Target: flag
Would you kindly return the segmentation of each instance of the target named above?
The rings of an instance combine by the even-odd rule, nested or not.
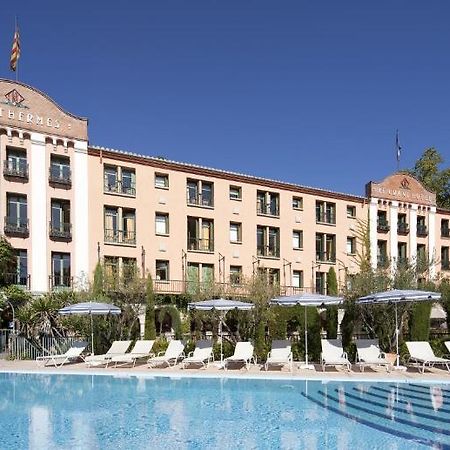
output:
[[[397,129],[396,134],[396,139],[395,143],[396,151],[397,162],[399,163],[400,161],[401,151],[402,147],[400,145],[399,138],[399,134]]]
[[[10,67],[11,71],[16,71],[18,62],[20,55],[20,41],[19,30],[16,26],[16,29],[14,35],[12,48],[10,60]]]

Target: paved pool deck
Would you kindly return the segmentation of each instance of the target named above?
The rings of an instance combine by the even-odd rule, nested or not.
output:
[[[450,383],[450,372],[437,368],[427,369],[424,374],[420,373],[416,367],[408,367],[406,371],[399,371],[395,370],[388,372],[382,368],[367,368],[362,373],[358,366],[354,365],[349,373],[343,368],[328,367],[324,373],[320,365],[316,365],[314,370],[299,369],[300,363],[295,363],[293,372],[289,372],[288,368],[270,370],[266,372],[261,365],[252,365],[248,371],[238,366],[225,370],[219,367],[220,363],[211,363],[208,368],[182,368],[181,364],[168,368],[148,368],[147,364],[140,364],[135,367],[87,367],[85,363],[78,363],[66,364],[62,367],[44,366],[33,361],[16,361],[0,360],[0,372],[64,374],[97,375],[107,375],[127,377],[134,376],[150,378],[159,376],[175,378],[184,377],[273,379],[320,380],[359,381],[388,381],[411,382]]]

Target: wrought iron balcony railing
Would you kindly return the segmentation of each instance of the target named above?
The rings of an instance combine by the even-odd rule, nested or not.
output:
[[[24,237],[29,237],[29,223],[28,219],[24,219],[16,217],[5,216],[4,227],[4,233],[11,236]]]
[[[188,250],[194,251],[213,252],[214,250],[214,240],[212,239],[194,238],[188,238]]]
[[[26,289],[30,289],[30,282],[31,278],[30,275],[15,273],[0,273],[0,286],[6,286],[13,285],[21,287]]]
[[[450,260],[444,260],[446,261],[441,261],[441,269],[444,270],[450,270]]]
[[[104,243],[116,244],[129,245],[133,246],[136,245],[136,235],[135,231],[128,231],[113,229],[104,229]]]
[[[257,255],[259,256],[271,258],[279,258],[280,256],[280,248],[277,246],[264,245],[262,246],[257,246]]]
[[[130,184],[126,183],[125,185],[122,181],[118,181],[114,183],[104,183],[104,191],[105,193],[116,194],[127,195],[125,196],[135,197],[136,195],[136,188],[134,183]]]
[[[380,268],[385,268],[389,266],[389,260],[387,256],[388,255],[380,255],[378,256],[377,257],[377,267]]]
[[[336,216],[334,212],[316,212],[316,222],[319,223],[332,224],[336,224]]]
[[[377,220],[377,231],[380,232],[385,233],[389,231],[390,229],[390,227],[388,221],[385,219],[381,219],[381,218]]]
[[[53,223],[50,220],[49,225],[49,236],[51,239],[58,240],[71,240],[72,238],[72,227],[71,223]]]
[[[279,215],[279,207],[280,206],[269,203],[263,202],[258,202],[257,205],[257,214],[278,217]]]
[[[417,228],[417,236],[420,237],[426,237],[428,234],[428,230],[426,225],[419,225],[418,223]]]
[[[210,207],[210,208],[214,207],[213,197],[210,195],[205,196],[200,193],[196,194],[192,194],[188,192],[187,199],[187,204],[189,205]]]
[[[441,228],[441,237],[450,237],[450,228]]]
[[[335,263],[336,261],[336,257],[335,253],[331,252],[324,252],[316,251],[316,261],[318,262],[331,263]]]
[[[397,225],[397,230],[398,234],[402,234],[404,235],[408,234],[410,230],[409,231],[409,226],[407,223],[403,222],[399,222]]]
[[[17,162],[5,160],[4,165],[3,173],[5,177],[16,178],[21,179],[27,181],[29,177],[29,167],[27,163],[23,162],[17,163]]]
[[[72,183],[71,176],[71,170],[69,169],[62,171],[58,169],[53,168],[49,168],[49,183],[53,185],[57,185],[68,188],[71,187]]]
[[[50,290],[69,289],[73,287],[73,277],[70,275],[65,275],[55,274],[49,276],[49,286]]]

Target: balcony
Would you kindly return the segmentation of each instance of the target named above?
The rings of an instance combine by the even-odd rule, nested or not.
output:
[[[193,237],[195,238],[188,238],[188,250],[192,251],[209,252],[214,252],[214,241],[213,239],[209,239],[197,238]]]
[[[316,262],[327,263],[332,263],[332,264],[336,263],[336,258],[335,253],[329,252],[324,252],[316,251]]]
[[[444,270],[450,270],[450,260],[446,260],[444,261],[445,260],[441,261],[441,269]]]
[[[398,257],[397,258],[397,267],[407,267],[409,263],[408,258],[406,257],[400,256]]]
[[[385,233],[389,232],[390,228],[388,221],[385,219],[383,219],[379,218],[377,222],[377,231],[381,233]]]
[[[29,290],[30,288],[30,275],[27,275],[15,273],[0,273],[0,286],[8,286],[12,285],[20,287]]]
[[[72,236],[71,229],[72,225],[69,223],[52,223],[50,220],[49,225],[49,235],[50,239],[54,240],[63,241],[72,241]]]
[[[409,234],[409,225],[405,222],[399,222],[397,225],[397,233],[402,235],[406,235]]]
[[[334,212],[316,212],[316,223],[320,223],[336,225],[336,217]]]
[[[68,169],[61,172],[58,167],[58,169],[50,168],[49,171],[49,181],[50,185],[70,189],[72,184],[71,177],[71,171],[72,170]]]
[[[116,244],[134,246],[136,245],[136,235],[135,231],[127,231],[111,229],[104,229],[104,242],[110,244]]]
[[[49,289],[50,291],[71,289],[73,286],[73,277],[69,275],[63,275],[55,274],[57,275],[53,275],[49,276]]]
[[[3,173],[6,178],[12,178],[17,179],[24,182],[28,181],[29,177],[29,167],[27,163],[23,162],[24,163],[19,163],[12,161],[4,160],[4,168]]]
[[[258,202],[257,205],[257,214],[262,215],[270,216],[279,217],[279,206],[264,202]]]
[[[417,228],[417,236],[420,237],[424,237],[428,236],[428,230],[426,225],[419,225],[418,223]]]
[[[386,254],[382,255],[378,255],[377,258],[377,267],[380,268],[387,268],[389,265],[389,260]]]
[[[120,181],[115,182],[117,183],[105,183],[104,186],[104,193],[110,194],[114,194],[123,195],[130,197],[136,197],[136,189],[134,184],[129,185],[128,183],[126,184]]]
[[[441,228],[441,237],[449,238],[450,236],[450,228]]]
[[[4,234],[15,237],[22,237],[24,238],[29,236],[29,223],[28,219],[23,219],[16,217],[12,217],[6,216],[4,223]]]

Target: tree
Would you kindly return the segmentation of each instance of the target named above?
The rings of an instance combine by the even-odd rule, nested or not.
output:
[[[8,274],[14,273],[17,265],[15,251],[9,242],[4,236],[0,236],[0,286],[3,286],[14,283],[14,280],[8,278]]]
[[[104,285],[103,283],[104,279],[103,272],[103,268],[100,262],[97,262],[94,273],[92,289],[92,294],[95,299],[99,299],[103,296],[104,290]]]
[[[416,163],[414,168],[408,171],[414,176],[429,190],[436,193],[437,206],[445,208],[450,208],[450,168],[439,169],[439,167],[444,161],[444,160],[440,153],[434,148],[427,148],[424,152],[420,159]]]
[[[147,278],[146,291],[146,303],[145,326],[145,339],[150,340],[156,339],[155,314],[155,296],[153,288],[153,282],[150,273]]]
[[[338,306],[331,306],[327,308],[326,316],[327,318],[326,324],[327,338],[330,339],[337,339],[338,315]],[[333,267],[330,267],[327,277],[327,291],[328,295],[333,296],[338,296],[338,287],[337,282],[336,273]]]

